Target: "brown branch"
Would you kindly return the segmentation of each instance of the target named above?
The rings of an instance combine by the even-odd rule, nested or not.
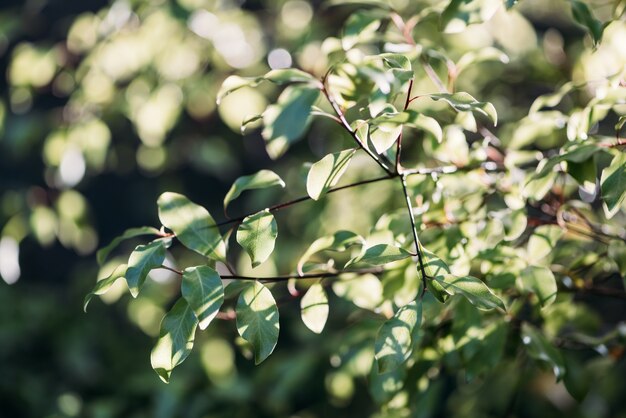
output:
[[[228,279],[250,281],[259,281],[268,283],[277,282],[282,282],[294,279],[295,280],[307,280],[312,279],[333,278],[345,274],[353,273],[354,274],[377,274],[383,271],[383,267],[377,267],[375,268],[352,270],[346,270],[320,273],[292,274],[263,277],[256,276],[236,275],[221,275],[221,279]]]

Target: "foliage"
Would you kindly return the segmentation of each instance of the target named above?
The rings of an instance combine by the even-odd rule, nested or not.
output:
[[[84,300],[123,294],[122,277],[135,301],[153,306],[152,335],[158,338],[150,360],[161,380],[174,382],[184,360],[218,340],[233,357],[233,349],[273,375],[284,394],[313,374],[317,361],[324,361],[324,384],[334,406],[347,405],[356,394],[355,382],[366,381],[375,416],[438,416],[448,409],[458,416],[525,414],[519,399],[551,374],[550,388],[566,388],[549,407],[537,402],[542,411],[569,410],[600,392],[583,382],[623,364],[624,324],[602,300],[624,299],[626,164],[621,130],[625,115],[623,8],[571,0],[548,6],[532,2],[445,0],[409,2],[332,2],[315,11],[343,21],[341,31],[326,37],[314,31],[291,40],[298,70],[287,63],[253,65],[264,53],[252,34],[262,31],[251,12],[241,12],[240,32],[255,59],[225,48],[207,25],[228,21],[232,14],[179,2],[184,12],[148,3],[132,12],[142,23],[133,29],[132,17],[122,23],[132,30],[101,35],[114,8],[77,18],[68,35],[67,47],[82,60],[75,70],[54,63],[46,52],[28,43],[16,48],[11,63],[12,109],[19,109],[18,90],[27,98],[66,73],[79,82],[67,91],[66,110],[77,115],[47,137],[42,149],[49,188],[59,190],[51,205],[27,204],[13,210],[3,229],[3,241],[17,244],[31,232],[43,245],[58,240],[87,253],[94,249],[97,234],[89,222],[87,199],[74,189],[87,173],[95,176],[115,166],[113,131],[120,116],[130,121],[141,143],[135,157],[145,173],[168,178],[168,173],[206,154],[201,165],[219,177],[236,163],[225,147],[204,139],[187,148],[176,130],[190,129],[183,116],[216,124],[215,111],[232,131],[246,128],[248,142],[264,143],[267,155],[256,173],[247,166],[226,192],[206,196],[207,183],[192,193],[176,181],[160,184],[154,195],[160,225],[130,229],[98,253],[101,279]],[[541,12],[563,16],[556,27],[539,34],[532,24]],[[144,37],[152,39],[143,54],[137,46],[124,62],[108,59]],[[206,359],[213,385],[234,388],[213,369],[221,358]],[[41,60],[44,71],[29,76],[21,61]],[[286,5],[312,11],[307,3],[291,0]],[[277,407],[274,415],[287,415],[291,407]],[[502,399],[491,399],[490,389],[497,387]],[[307,343],[320,347],[314,355],[307,350]],[[188,30],[176,15],[185,14]],[[214,214],[223,205],[225,219]],[[572,33],[567,45],[561,33]]]

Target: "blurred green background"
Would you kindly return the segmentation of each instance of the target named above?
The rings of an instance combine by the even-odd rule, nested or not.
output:
[[[149,353],[158,332],[159,321],[172,294],[171,275],[155,272],[146,297],[131,301],[121,287],[92,303],[88,314],[82,313],[82,301],[100,273],[93,252],[129,227],[158,224],[155,201],[164,190],[181,191],[222,220],[222,198],[236,177],[270,167],[286,180],[289,190],[258,192],[232,205],[231,214],[245,213],[304,193],[302,163],[316,160],[350,142],[326,121],[315,122],[310,136],[277,162],[270,161],[258,131],[241,137],[238,124],[247,116],[260,113],[276,94],[274,86],[246,89],[228,97],[218,109],[214,98],[223,79],[229,74],[258,75],[272,68],[294,65],[321,76],[327,69],[328,57],[323,39],[336,34],[350,9],[326,8],[316,1],[156,0],[3,0],[0,6],[0,224],[0,408],[0,417],[279,417],[370,416],[377,412],[376,395],[368,392],[364,379],[352,378],[365,368],[354,353],[370,341],[350,326],[357,320],[368,326],[368,314],[342,319],[350,310],[334,297],[330,324],[322,336],[313,335],[300,323],[296,302],[281,304],[281,337],[276,353],[258,368],[236,344],[233,322],[221,321],[197,337],[197,346],[187,361],[174,372],[170,385],[162,384],[150,366]],[[471,37],[449,36],[443,40],[454,54],[499,43],[513,59],[509,67],[492,63],[467,77],[465,89],[495,103],[504,121],[521,119],[533,99],[573,77],[581,80],[607,75],[626,60],[623,24],[606,34],[608,46],[592,58],[583,46],[584,32],[572,22],[558,1],[536,0],[512,18],[501,17],[490,30],[476,29]],[[493,379],[468,387],[453,373],[439,378],[420,402],[417,416],[616,416],[622,410],[624,360],[615,365],[600,358],[590,374],[599,382],[579,406],[549,374],[521,368],[528,359],[504,361]],[[280,259],[260,268],[266,274],[287,271],[311,239],[340,226],[364,230],[394,204],[390,187],[368,186],[378,196],[375,202],[360,191],[277,214],[281,226]],[[624,318],[624,304],[608,302],[601,320],[613,323]],[[410,1],[392,1],[400,11],[417,7]],[[336,369],[337,358],[349,359],[350,368]],[[307,223],[311,214],[327,219],[323,224]],[[183,266],[188,254],[174,254]],[[590,295],[592,305],[606,303]],[[353,181],[372,175],[355,173]],[[415,89],[429,90],[428,80]],[[357,167],[372,169],[365,159]]]

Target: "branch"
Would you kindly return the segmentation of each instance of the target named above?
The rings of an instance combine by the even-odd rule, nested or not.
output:
[[[396,141],[397,146],[396,151],[396,162],[395,160],[396,173],[400,173],[402,169],[401,168],[400,158],[401,158],[402,141],[403,135],[401,131]],[[411,101],[411,96],[414,79],[412,78],[409,83],[408,89],[404,106],[404,111],[406,111]]]
[[[379,267],[375,268],[354,270],[347,270],[319,273],[293,274],[282,275],[263,277],[240,275],[221,275],[221,279],[228,279],[250,281],[259,281],[267,283],[278,282],[282,282],[294,279],[295,280],[305,280],[327,278],[333,278],[345,274],[353,273],[354,274],[377,274],[383,271],[383,267]]]
[[[351,135],[360,148],[366,152],[388,175],[392,177],[393,172],[379,157],[368,148],[358,136],[355,130],[353,130],[339,106],[326,87],[326,78],[324,78],[322,82],[322,88],[321,90],[333,108],[345,130]]]
[[[421,297],[423,297],[426,290],[426,280],[427,276],[425,270],[421,248],[417,232],[411,200],[407,188],[406,179],[406,175],[403,175],[401,178],[402,187],[406,202],[410,220],[412,229],[413,236],[415,244],[416,254],[418,258],[419,267],[422,274],[422,282],[423,288],[421,293]]]
[[[326,193],[333,193],[342,190],[373,183],[391,179],[391,177],[387,175],[380,177],[364,180],[329,189]],[[275,212],[280,210],[305,201],[314,200],[309,196],[307,195],[285,202],[271,206],[266,209],[270,212]],[[256,212],[222,221],[211,227],[217,227],[241,222],[248,216],[249,216]]]
[[[221,279],[241,280],[250,281],[261,281],[266,283],[287,281],[293,279],[299,280],[316,279],[337,277],[341,275],[350,273],[357,274],[377,274],[383,272],[383,267],[376,267],[367,269],[335,271],[331,272],[299,274],[292,274],[272,276],[263,277],[259,276],[250,276],[233,274],[229,275],[220,275]],[[183,275],[183,272],[179,270],[163,265],[156,268],[168,270],[179,275]]]

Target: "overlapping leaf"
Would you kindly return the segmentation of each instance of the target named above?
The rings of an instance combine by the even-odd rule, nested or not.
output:
[[[250,343],[253,348],[255,359],[255,363],[258,364],[265,360],[273,351],[278,339],[280,326],[278,309],[275,301],[271,293],[264,285],[257,281],[247,286],[242,292],[239,297],[236,308],[237,316],[237,329],[240,336]]]
[[[166,192],[161,195],[157,202],[159,210],[159,217],[164,226],[172,230],[180,242],[188,248],[210,258],[220,261],[225,260],[226,247],[215,221],[206,209],[192,202],[184,196],[178,193]]]
[[[420,326],[422,319],[422,302],[419,300],[410,303],[402,307],[395,313],[394,317],[385,322],[378,333],[375,344],[375,356],[377,363],[379,373],[385,373],[391,371],[397,368],[409,358],[418,339]]]
[[[151,363],[153,368],[162,380],[168,384],[172,370],[187,358],[193,347],[195,336],[195,332],[198,322],[191,308],[184,298],[180,298],[172,308],[163,318],[161,324],[159,338],[151,354]]]
[[[278,234],[277,228],[277,224],[272,214],[267,209],[256,213],[245,218],[240,225],[237,231],[236,237],[237,241],[248,254],[252,261],[252,266],[256,267],[268,259],[274,249],[276,238]]]
[[[193,311],[199,322],[199,328],[205,330],[217,314],[224,300],[224,292],[222,282],[220,276],[215,270],[208,266],[189,267],[183,271],[181,290],[182,295]]]
[[[224,208],[228,207],[228,204],[241,195],[241,193],[247,190],[262,189],[276,186],[285,187],[285,183],[277,174],[270,170],[261,170],[254,174],[240,177],[236,179],[227,193],[224,199]]]

